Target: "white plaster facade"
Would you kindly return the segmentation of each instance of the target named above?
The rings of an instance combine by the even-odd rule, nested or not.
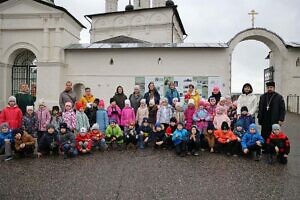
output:
[[[136,76],[215,76],[222,77],[224,85],[223,94],[230,94],[231,82],[231,55],[236,45],[240,42],[246,40],[257,40],[266,44],[272,52],[269,65],[275,68],[275,80],[277,84],[277,90],[285,96],[291,94],[300,94],[300,66],[296,67],[296,61],[300,56],[300,44],[286,43],[277,35],[265,29],[256,28],[243,31],[234,36],[232,40],[227,43],[219,44],[183,44],[184,29],[179,24],[180,17],[176,15],[177,9],[173,7],[150,8],[126,12],[109,13],[92,16],[91,42],[97,41],[121,35],[151,42],[144,44],[126,44],[122,45],[116,44],[78,44],[80,31],[84,27],[65,10],[50,3],[43,3],[37,0],[9,0],[0,2],[0,108],[7,104],[7,99],[11,94],[11,82],[12,67],[15,57],[21,50],[28,49],[36,55],[38,71],[37,76],[37,98],[45,98],[49,106],[56,105],[58,101],[58,97],[63,88],[66,81],[71,80],[73,84],[89,86],[97,97],[103,98],[107,101],[113,94],[117,85],[123,85],[128,96],[132,92]],[[172,35],[172,17],[174,23]],[[71,44],[77,44],[75,49]]]
[[[178,16],[178,12],[176,7],[157,7],[159,8],[145,9],[141,9],[130,11],[124,11],[108,13],[104,13],[92,15],[87,15],[91,20],[91,28],[90,32],[91,36],[91,43],[122,35],[128,36],[153,43],[179,43],[183,42],[185,31]]]

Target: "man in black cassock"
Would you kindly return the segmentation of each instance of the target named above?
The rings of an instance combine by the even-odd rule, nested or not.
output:
[[[258,121],[262,128],[261,132],[262,136],[265,140],[268,138],[272,131],[272,125],[274,124],[278,124],[282,125],[284,121],[286,112],[284,99],[281,95],[276,92],[275,91],[275,82],[267,82],[266,85],[267,89],[266,93],[260,96],[259,106],[258,117]]]

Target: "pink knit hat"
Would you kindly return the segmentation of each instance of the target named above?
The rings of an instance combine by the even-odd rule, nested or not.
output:
[[[101,107],[105,107],[104,99],[103,101],[102,98],[99,102],[98,106]]]

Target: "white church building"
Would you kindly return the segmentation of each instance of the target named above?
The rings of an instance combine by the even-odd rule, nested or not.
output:
[[[257,40],[267,45],[271,51],[269,58],[277,90],[285,97],[290,94],[299,94],[300,88],[300,44],[285,41],[274,32],[261,28],[252,28],[239,32],[226,43],[184,43],[186,33],[176,6],[172,1],[158,0],[134,0],[132,5],[128,5],[124,11],[118,11],[118,0],[106,0],[106,12],[104,13],[86,15],[86,19],[91,23],[90,44],[79,44],[80,33],[84,26],[64,8],[57,6],[52,0],[0,0],[0,108],[7,104],[7,98],[17,92],[19,88],[19,84],[25,82],[29,84],[32,94],[40,98],[45,98],[48,105],[57,105],[60,92],[64,89],[65,82],[69,80],[73,82],[75,90],[80,97],[83,87],[90,87],[95,96],[103,99],[107,102],[114,93],[117,86],[122,85],[128,96],[133,90],[133,86],[138,84],[144,89],[150,81],[154,81],[162,95],[169,80],[175,81],[181,94],[183,96],[189,83],[194,83],[202,95],[206,98],[214,85],[220,85],[223,94],[230,94],[231,88],[231,59],[234,48],[241,42],[247,40]]]

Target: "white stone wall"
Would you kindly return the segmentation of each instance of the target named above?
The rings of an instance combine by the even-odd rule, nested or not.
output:
[[[134,9],[137,9],[150,8],[150,0],[135,0],[132,2],[134,2],[133,6],[134,4]]]
[[[225,84],[224,94],[229,94],[229,65],[226,50],[222,49],[204,48],[185,48],[167,49],[153,48],[151,49],[112,49],[78,50],[66,50],[66,59],[67,65],[65,69],[65,75],[62,82],[70,80],[75,84],[81,83],[92,88],[94,95],[105,100],[106,104],[114,93],[117,86],[123,85],[127,96],[132,93],[136,76],[218,76],[222,77]],[[114,59],[114,64],[110,65],[110,59]],[[157,63],[159,58],[161,58],[160,64]],[[65,87],[62,83],[61,90]]]
[[[178,43],[183,41],[182,32],[177,21],[177,19],[173,14],[173,8],[163,8],[158,10],[157,9],[151,10],[139,10],[132,12],[128,12],[124,14],[113,13],[105,15],[95,16],[92,21],[91,36],[91,43],[92,43],[121,35],[123,35],[147,41],[154,43],[172,43],[172,16],[175,25],[173,33],[174,41]]]
[[[165,4],[166,0],[152,0],[152,7],[161,7],[165,6]]]

